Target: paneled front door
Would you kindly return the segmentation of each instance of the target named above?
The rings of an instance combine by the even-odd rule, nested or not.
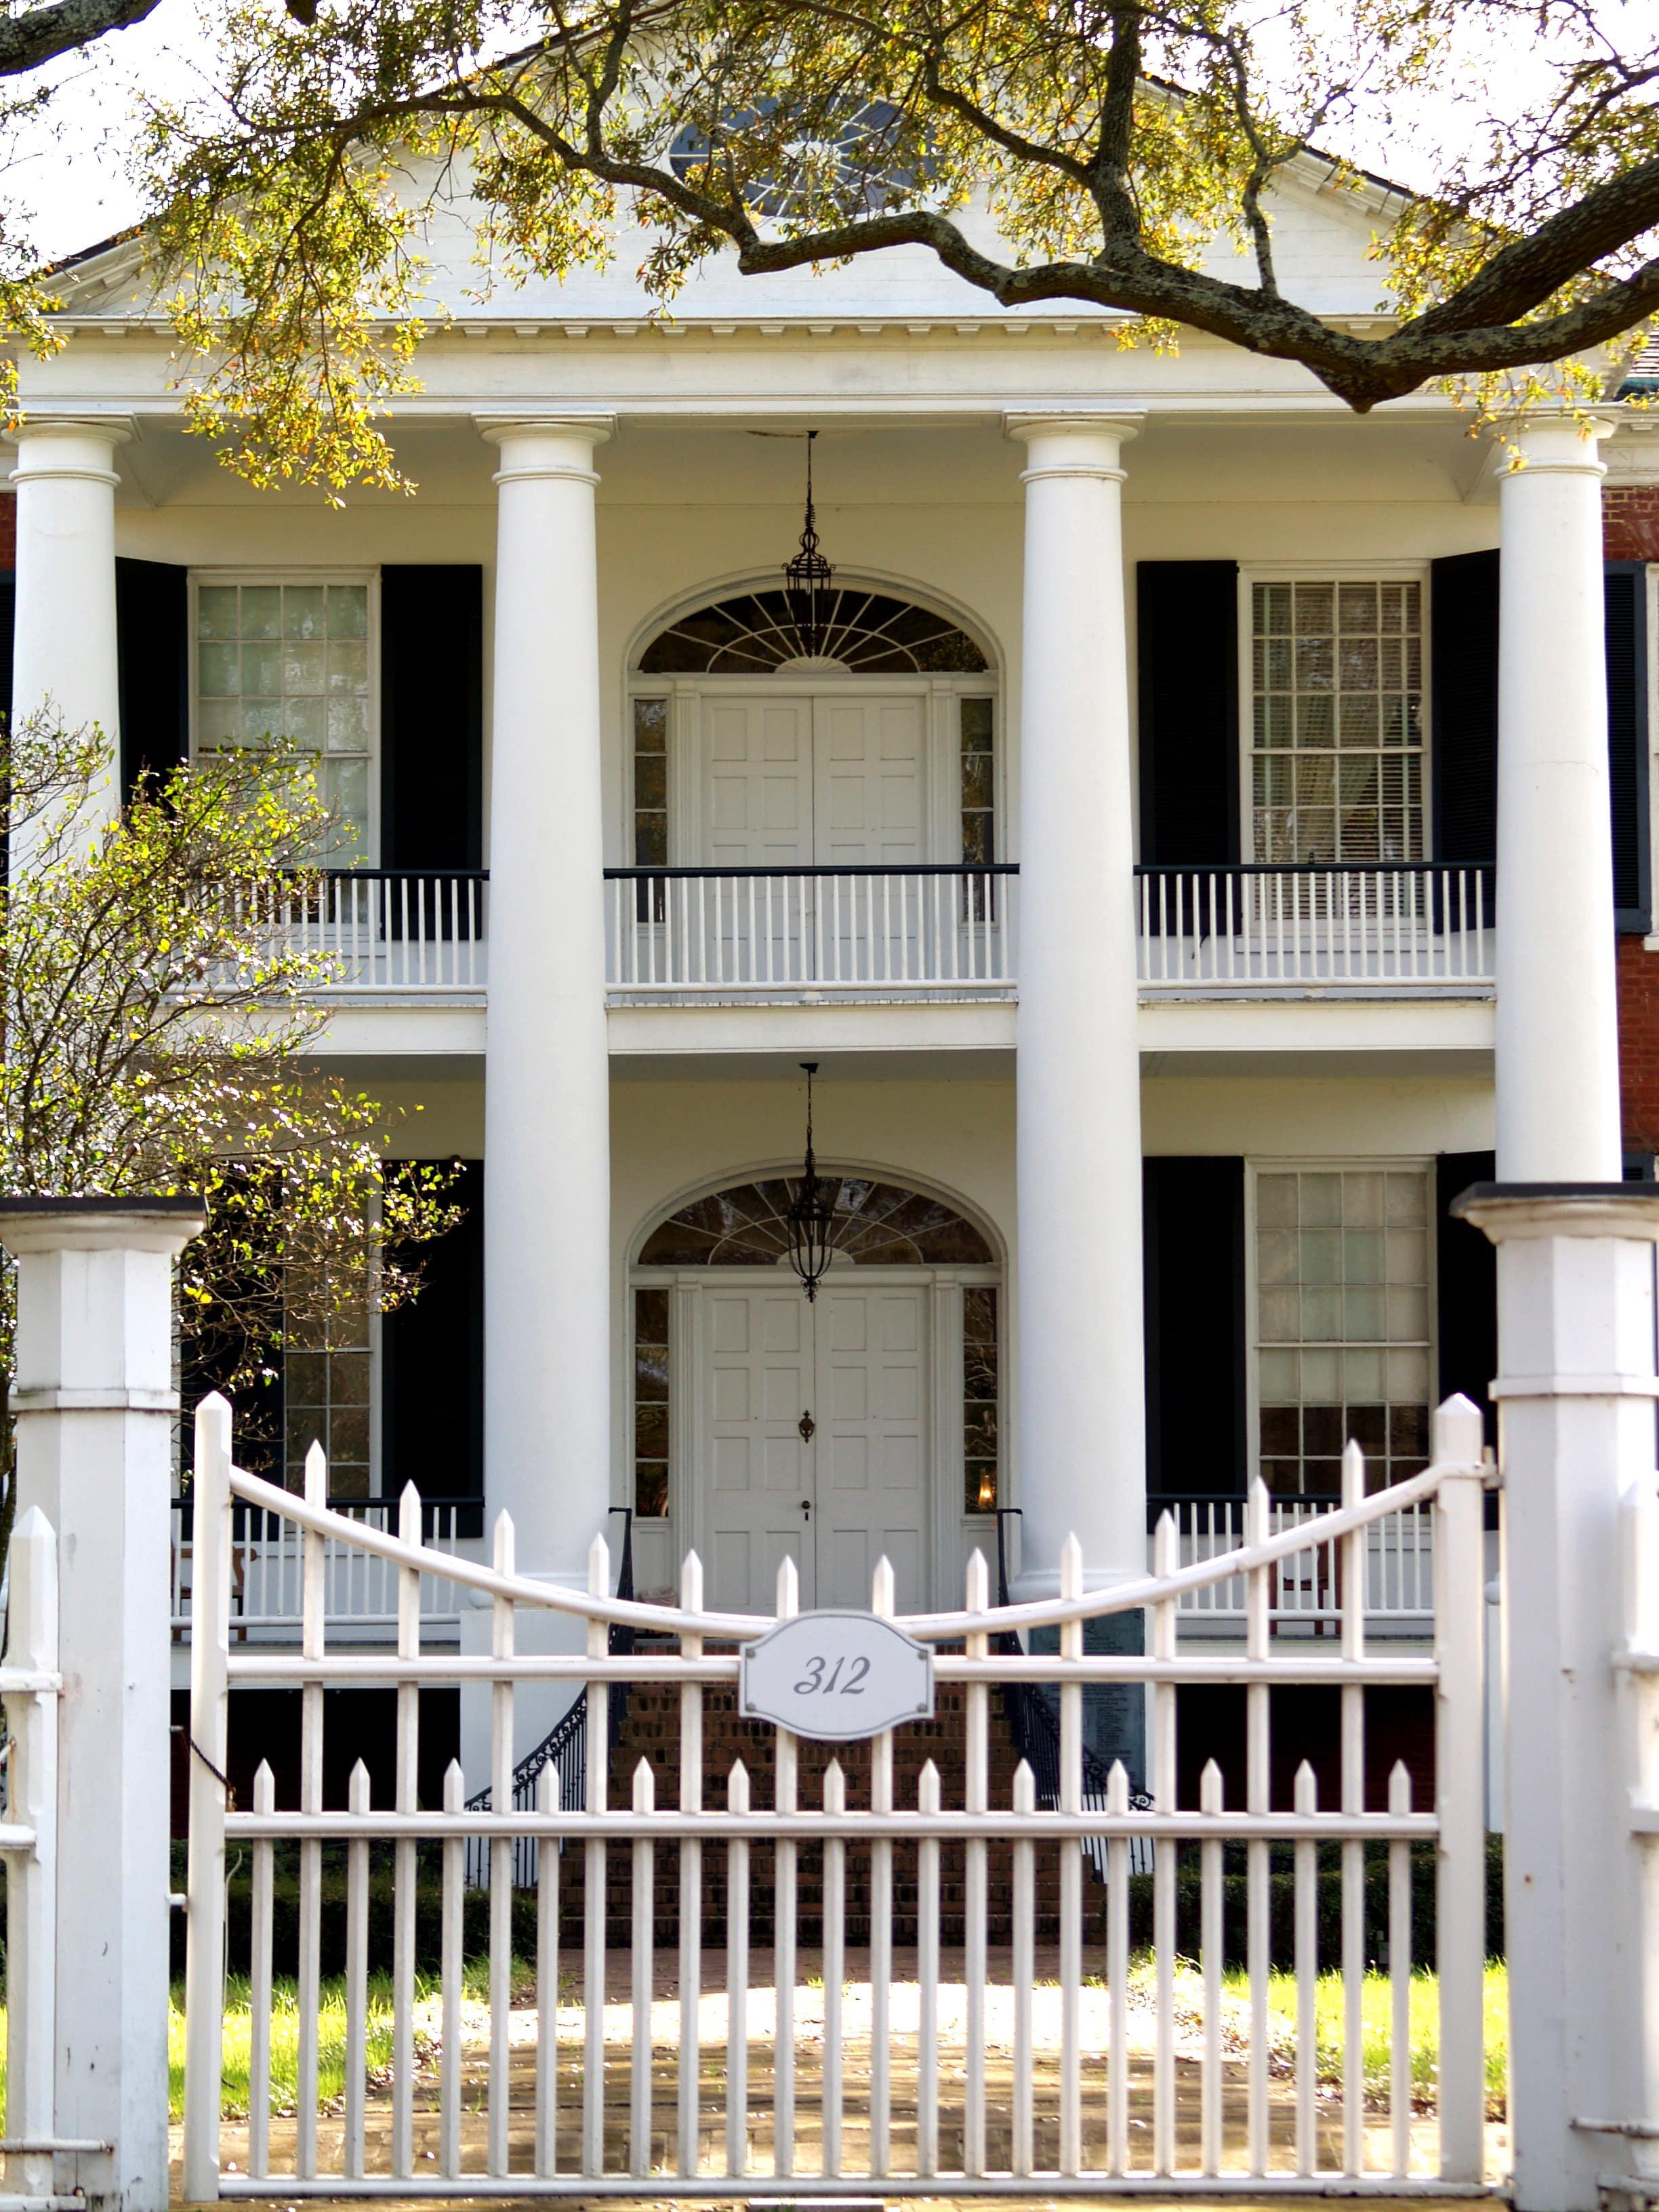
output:
[[[716,1607],[769,1613],[780,1562],[787,1554],[798,1563],[803,1605],[869,1605],[872,1568],[884,1553],[894,1564],[899,1609],[915,1610],[925,1601],[929,1472],[927,1433],[927,1291],[921,1284],[827,1283],[811,1305],[798,1287],[711,1283],[704,1292],[708,1598]]]

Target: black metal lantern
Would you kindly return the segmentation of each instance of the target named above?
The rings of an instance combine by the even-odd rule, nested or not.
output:
[[[785,592],[800,656],[810,659],[821,657],[830,626],[833,568],[819,549],[812,493],[812,446],[817,434],[815,429],[807,433],[806,493],[804,525],[798,551],[783,569]]]
[[[807,1079],[806,1139],[804,1167],[787,1213],[789,1262],[801,1280],[809,1303],[815,1302],[817,1290],[829,1267],[832,1252],[835,1223],[832,1190],[817,1174],[812,1139],[811,1085],[819,1063],[801,1063]]]

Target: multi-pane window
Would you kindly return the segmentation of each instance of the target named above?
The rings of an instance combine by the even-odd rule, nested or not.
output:
[[[196,601],[196,741],[198,752],[258,745],[281,737],[315,757],[319,793],[334,821],[325,857],[343,860],[370,858],[369,833],[374,729],[370,646],[370,587],[367,582],[203,582],[198,585]]]
[[[966,865],[991,864],[995,858],[994,721],[994,701],[989,697],[963,697],[960,702],[962,858]]]
[[[1417,580],[1256,581],[1252,586],[1252,793],[1255,859],[1265,862],[1369,862],[1418,860],[1424,853],[1422,590]]]
[[[1351,1438],[1365,1449],[1371,1488],[1417,1474],[1426,1462],[1430,1392],[1430,1208],[1427,1170],[1393,1167],[1360,1170],[1286,1169],[1259,1171],[1255,1182],[1261,1474],[1275,1494],[1339,1491],[1341,1453]]]
[[[668,858],[667,740],[668,701],[665,698],[637,698],[634,702],[634,865],[643,867],[665,867]]]
[[[633,863],[638,867],[665,867],[668,859],[667,738],[669,702],[665,698],[636,698],[633,707],[634,769]],[[660,921],[664,917],[666,889],[661,882],[641,882],[635,886],[636,918]]]
[[[963,1291],[963,1418],[964,1510],[969,1514],[993,1514],[998,1507],[1000,1472],[998,1289],[992,1285],[966,1287]]]
[[[644,1518],[663,1518],[669,1511],[669,1452],[670,1375],[668,1332],[669,1291],[665,1288],[639,1287],[634,1292],[635,1346],[633,1396],[634,1429],[634,1505],[636,1515]]]
[[[306,1322],[289,1324],[283,1369],[288,1487],[296,1490],[303,1486],[305,1457],[313,1440],[321,1443],[328,1457],[328,1492],[336,1498],[372,1494],[370,1405],[372,1364],[368,1304],[366,1300]]]

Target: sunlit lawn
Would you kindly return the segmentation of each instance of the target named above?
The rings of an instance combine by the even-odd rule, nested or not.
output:
[[[1414,2101],[1432,2106],[1438,2073],[1438,1982],[1433,1972],[1419,1969],[1412,1975],[1410,1999],[1410,2076]],[[248,1984],[243,1977],[228,1983],[224,2027],[222,2112],[228,2119],[247,2112],[252,2029]],[[294,2112],[298,2081],[299,2018],[294,1983],[283,1980],[274,1990],[270,2036],[271,2107],[279,2113]],[[1369,2096],[1383,2100],[1389,2087],[1392,1985],[1385,1973],[1366,1975],[1363,2002],[1364,2079]],[[326,2104],[343,2094],[347,2030],[343,1980],[331,1978],[322,1984],[318,2074],[320,2099]],[[1493,1962],[1485,1974],[1486,2063],[1489,2112],[1500,2110],[1504,2090],[1508,2016],[1507,1973],[1502,1962]],[[1341,2078],[1343,1990],[1340,1974],[1332,1970],[1318,1977],[1316,2053],[1320,2080],[1334,2083]],[[378,1973],[369,1978],[366,2045],[370,2081],[389,2069],[393,2051],[391,1976]],[[1269,2007],[1273,2051],[1278,2060],[1287,2063],[1294,2054],[1296,1986],[1292,1974],[1279,1971],[1270,1978]],[[185,2044],[183,1987],[174,1984],[169,2017],[169,2095],[172,2118],[182,2115]],[[1249,1988],[1243,1972],[1231,1969],[1224,1977],[1224,1990],[1235,2029],[1246,2023]],[[1201,1982],[1196,1967],[1183,1960],[1176,1972],[1176,2002],[1186,2012],[1201,2004]],[[477,2000],[487,1995],[487,1963],[475,1960],[465,1969],[465,1995]],[[1151,1957],[1141,1957],[1131,1968],[1135,1984],[1145,1989],[1156,1971]],[[425,2006],[439,1994],[436,1982],[423,1976],[416,1983],[417,2002]],[[5,2020],[0,2009],[0,2084],[3,2081]],[[529,1968],[515,1962],[514,1984],[529,1982]]]

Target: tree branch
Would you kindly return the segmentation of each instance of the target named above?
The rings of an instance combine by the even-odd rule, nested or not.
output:
[[[21,16],[0,19],[0,77],[30,72],[64,52],[88,46],[110,32],[131,27],[148,18],[161,0],[54,0],[52,4],[33,9]]]

